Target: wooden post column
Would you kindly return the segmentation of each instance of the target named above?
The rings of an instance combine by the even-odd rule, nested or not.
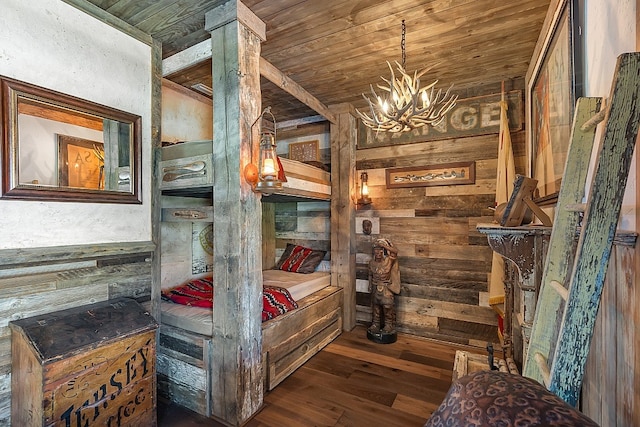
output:
[[[261,313],[262,308],[261,237],[261,205],[259,197],[245,181],[242,173],[245,165],[250,161],[251,127],[261,112],[261,99],[259,65],[261,41],[265,39],[265,24],[239,1],[231,0],[206,13],[205,29],[211,33],[212,48],[213,104],[213,159],[214,181],[213,195],[214,299],[212,348],[210,354],[211,373],[211,415],[229,425],[243,425],[262,405],[263,399]]]
[[[354,195],[357,124],[354,107],[350,104],[340,104],[329,107],[336,119],[335,123],[331,123],[331,159],[332,181],[331,212],[331,259],[332,285],[342,287],[344,291],[343,312],[343,330],[348,331],[354,328],[356,323],[355,254],[355,210]]]

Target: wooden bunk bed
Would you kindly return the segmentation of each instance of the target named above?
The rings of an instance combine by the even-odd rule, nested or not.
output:
[[[291,373],[341,333],[343,309],[343,289],[331,285],[330,272],[315,272],[310,274],[290,273],[279,270],[265,270],[263,285],[288,287],[297,304],[297,308],[262,323],[262,354],[264,389],[271,390]],[[213,311],[207,308],[193,307],[163,301],[160,305],[160,334],[158,346],[158,385],[160,395],[206,416],[212,415],[209,386],[212,382],[210,366],[212,353]],[[195,141],[163,147],[159,181],[164,200],[173,199],[179,201],[162,208],[161,221],[183,223],[209,222],[213,220],[212,194],[213,174],[211,150],[213,145],[212,141]],[[270,196],[262,200],[267,202],[330,200],[331,186],[329,173],[314,166],[281,158],[287,179],[282,192]],[[171,274],[163,274],[163,290],[181,283],[172,283]],[[179,205],[186,200],[185,207]]]

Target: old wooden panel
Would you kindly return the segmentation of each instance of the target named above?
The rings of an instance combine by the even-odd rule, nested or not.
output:
[[[466,287],[462,288],[458,288],[430,286],[403,283],[401,293],[404,296],[423,299],[429,299],[441,301],[445,301],[471,305],[479,305],[479,291],[474,289],[470,289]]]
[[[490,307],[483,307],[439,301],[398,296],[396,302],[398,311],[406,311],[444,318],[457,320],[472,323],[479,323],[497,326],[497,320],[494,313]]]
[[[446,333],[450,335],[468,339],[470,344],[473,342],[481,342],[480,346],[484,347],[488,342],[493,343],[496,349],[500,348],[499,340],[496,337],[496,326],[482,323],[470,322],[453,319],[444,318],[440,317],[438,321],[438,328],[441,333]]]
[[[11,399],[11,375],[8,373],[0,375],[0,424],[5,425],[10,425]]]
[[[295,244],[316,249],[328,251],[325,260],[330,260],[331,239],[330,210],[330,203],[321,201],[310,201],[308,202],[292,202],[271,204],[275,210],[275,257],[273,263],[280,256],[288,243]]]
[[[171,357],[160,350],[157,357],[158,385],[158,390],[161,395],[166,398],[181,405],[191,409],[201,414],[210,414],[209,407],[209,383],[210,379],[205,369],[193,365]]]
[[[17,250],[12,249],[8,250],[0,250],[0,264],[5,268],[17,268],[23,266],[29,266],[53,263],[68,262],[71,260],[83,260],[126,256],[131,254],[152,253],[156,246],[150,242],[127,242],[111,243],[91,245],[76,245],[53,247],[25,248]],[[37,264],[34,260],[38,260]]]
[[[94,303],[98,301],[105,301],[108,297],[108,288],[103,284],[97,284],[46,292],[14,298],[0,299],[0,313],[2,313],[0,320],[0,327],[6,327],[11,319],[18,319],[24,317],[29,317],[57,310],[71,308],[77,306]]]
[[[457,245],[439,245],[416,245],[416,255],[421,257],[454,259],[459,260],[466,260],[490,262],[492,255],[490,248],[476,247]]]
[[[262,206],[262,263],[262,269],[269,269],[275,267],[276,251],[276,239],[275,235],[276,231],[276,205],[272,203],[263,203]]]
[[[634,264],[638,256],[637,248],[614,245],[594,329],[594,333],[586,365],[582,393],[582,411],[600,425],[636,425],[639,420],[638,408],[639,403],[636,366],[640,347],[640,343],[635,322],[629,320],[638,314],[637,293],[634,283]],[[602,363],[603,359],[610,363]]]
[[[307,297],[300,301],[300,306],[303,310],[294,310],[276,318],[264,323],[262,327],[264,343],[265,341],[264,349],[267,350],[278,345],[282,345],[286,346],[289,339],[294,331],[298,331],[307,325],[311,324],[313,320],[317,319],[322,312],[323,316],[328,310],[332,310],[341,307],[342,289],[330,286]]]
[[[186,362],[199,367],[204,367],[208,362],[205,357],[208,351],[209,341],[205,337],[195,334],[190,334],[181,329],[176,328],[166,325],[162,325],[160,329],[158,348],[167,352],[177,358],[182,358]]]
[[[11,372],[11,336],[5,336],[0,338],[0,376],[5,375]]]
[[[10,355],[10,340],[11,332],[8,326],[9,320],[15,320],[120,297],[127,296],[148,300],[151,290],[151,255],[155,246],[150,242],[124,242],[116,244],[104,244],[38,248],[0,251],[0,264],[2,272],[0,276],[0,288],[2,292],[0,299],[0,321],[0,374],[10,377],[11,368]],[[0,398],[0,424],[10,419],[9,399]],[[10,395],[10,381],[6,381],[4,390],[0,394]]]
[[[291,339],[287,341],[288,346],[294,345],[292,349],[285,350],[286,347],[275,347],[266,353],[267,365],[268,373],[266,378],[269,390],[273,389],[277,385],[295,370],[338,336],[342,331],[342,309],[339,305],[333,312],[321,317],[308,327],[292,335]]]
[[[487,239],[474,228],[478,222],[492,222],[495,196],[498,138],[494,135],[481,135],[444,140],[424,141],[401,145],[393,145],[357,150],[357,169],[369,172],[370,194],[373,202],[360,213],[358,218],[375,217],[381,226],[379,235],[390,239],[399,249],[399,260],[402,290],[397,298],[399,330],[427,337],[459,343],[484,346],[487,341],[498,342],[496,331],[497,318],[490,308],[486,307],[487,282],[490,271],[492,250],[488,247]],[[385,183],[385,169],[465,161],[476,161],[476,183],[472,185],[453,185],[418,189],[402,188],[387,189]],[[370,242],[363,235],[357,234],[357,278],[364,284],[368,280],[367,269]],[[526,168],[525,130],[512,131],[513,152],[519,159],[518,166],[523,173]],[[366,319],[371,315],[364,292],[358,299],[358,319]],[[481,96],[496,90],[488,85],[470,92],[470,96]]]
[[[444,120],[434,127],[426,126],[400,134],[393,134],[385,132],[376,132],[360,123],[359,128],[358,149],[395,145],[408,144],[439,139],[448,139],[487,134],[497,134],[500,129],[500,106],[501,94],[494,94],[471,98],[459,98],[454,108],[446,114]],[[512,131],[521,130],[524,119],[523,96],[523,91],[513,91],[506,94],[505,98],[508,105],[509,126]]]
[[[286,1],[276,3],[254,0],[245,0],[246,5],[267,24],[267,42],[264,48],[264,56],[298,84],[327,103],[348,102],[363,107],[362,88],[380,81],[380,76],[388,73],[384,59],[399,58],[399,29],[398,16],[411,16],[415,22],[408,24],[407,53],[410,64],[440,64],[428,74],[445,88],[454,83],[454,90],[463,97],[485,95],[467,88],[482,79],[497,82],[504,80],[511,84],[513,76],[524,76],[530,61],[531,53],[539,34],[549,1],[533,0],[512,4],[479,5],[472,2],[453,3],[446,1],[436,1],[427,9],[407,0],[395,0],[389,4],[369,3],[355,10],[349,1],[339,1],[326,8],[321,4]],[[152,2],[90,0],[94,4],[131,24],[139,33],[150,34],[162,44],[165,58],[207,39],[208,33],[203,29],[202,16],[212,6],[204,0],[194,0],[177,5],[167,0]],[[315,114],[308,108],[270,84],[263,103],[273,106],[277,116],[285,120]],[[211,84],[211,61],[206,61],[195,67],[168,77],[188,88],[196,82]],[[522,89],[522,78],[517,85],[509,84],[508,89]],[[422,25],[438,17],[432,25]],[[85,9],[87,4],[73,0]],[[420,66],[409,64],[410,71]],[[483,55],[472,55],[482,49]],[[500,87],[494,84],[491,93]]]
[[[261,351],[262,341],[260,320],[261,304],[261,255],[260,251],[261,207],[259,195],[255,194],[242,175],[254,138],[249,117],[257,117],[261,114],[260,79],[259,69],[261,42],[254,29],[246,27],[260,20],[252,19],[225,20],[221,14],[235,6],[244,13],[251,13],[235,1],[215,6],[205,14],[205,29],[211,32],[212,49],[225,60],[213,61],[212,76],[216,90],[213,98],[214,114],[213,133],[219,143],[213,151],[214,191],[213,208],[216,213],[213,223],[213,272],[216,282],[216,308],[213,312],[213,322],[210,395],[212,415],[228,424],[240,425],[250,418],[262,405],[263,397],[262,383],[254,380],[262,377]],[[242,79],[237,73],[242,70]]]
[[[355,155],[356,121],[352,107],[348,105],[337,105],[332,107],[338,120],[337,124],[331,124],[331,158],[332,182],[331,215],[331,257],[332,285],[344,288],[343,315],[343,326],[345,330],[351,330],[355,325],[355,228],[354,224],[355,206],[351,191],[353,181],[355,177]]]
[[[480,160],[491,159],[497,156],[496,136],[486,135],[482,136],[436,141],[418,142],[413,144],[376,148],[365,150],[358,150],[357,169],[365,169],[388,168],[431,165],[438,164],[463,162],[471,160]]]
[[[438,331],[438,316],[433,316],[427,315],[423,313],[417,313],[409,311],[397,311],[397,320],[403,327],[424,328],[434,331]]]

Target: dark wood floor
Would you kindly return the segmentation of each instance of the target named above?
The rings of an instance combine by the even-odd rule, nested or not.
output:
[[[263,409],[247,423],[247,427],[328,426],[372,427],[379,426],[422,426],[444,397],[450,385],[455,351],[461,348],[433,341],[400,334],[396,343],[384,345],[374,343],[366,339],[365,328],[358,327],[352,331],[344,333],[300,368],[272,391],[265,395]],[[158,423],[160,427],[216,426],[220,424],[178,407],[160,403],[158,410]]]

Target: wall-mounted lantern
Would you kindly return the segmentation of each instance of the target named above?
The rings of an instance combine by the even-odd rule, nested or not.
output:
[[[260,123],[260,135],[259,156],[257,170],[253,162],[249,163],[245,168],[245,180],[252,185],[254,191],[260,192],[266,195],[282,190],[282,181],[278,178],[281,176],[280,165],[276,151],[276,123],[275,118],[271,112],[271,107],[266,107],[254,124]]]
[[[359,196],[357,202],[360,205],[364,205],[371,204],[371,200],[369,196],[368,181],[368,176],[367,172],[362,172],[360,176],[360,187]]]

